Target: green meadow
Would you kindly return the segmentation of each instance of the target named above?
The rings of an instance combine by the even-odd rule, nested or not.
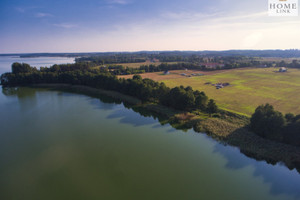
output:
[[[277,68],[249,68],[243,69],[230,70],[223,72],[210,75],[187,78],[186,77],[174,79],[169,79],[163,80],[169,88],[181,85],[186,86],[190,86],[198,90],[203,91],[211,98],[215,99],[219,107],[222,109],[235,112],[241,114],[250,115],[254,112],[256,107],[262,104],[269,103],[273,105],[278,110],[284,113],[289,113],[300,114],[300,70],[296,69],[290,69],[285,73],[279,73]],[[213,84],[218,83],[230,83],[230,85],[221,89],[218,89],[210,84],[204,84],[209,82]]]

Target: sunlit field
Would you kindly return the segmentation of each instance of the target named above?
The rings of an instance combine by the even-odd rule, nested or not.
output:
[[[277,68],[255,68],[249,69],[239,69],[227,71],[219,73],[193,77],[182,77],[174,79],[168,79],[168,75],[164,75],[165,78],[160,80],[166,83],[167,86],[172,87],[182,85],[187,86],[191,86],[195,89],[203,91],[211,98],[215,99],[220,108],[248,115],[250,115],[254,112],[256,107],[261,104],[268,103],[272,104],[276,109],[284,113],[290,113],[300,114],[300,107],[299,103],[300,95],[300,70],[294,69],[290,69],[285,73],[279,73]],[[229,83],[229,86],[219,89],[211,85],[217,83]]]

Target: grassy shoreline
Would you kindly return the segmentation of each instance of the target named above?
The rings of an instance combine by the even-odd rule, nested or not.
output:
[[[290,145],[268,140],[260,137],[248,130],[247,126],[249,118],[245,116],[240,115],[226,111],[221,111],[220,115],[212,117],[202,113],[189,113],[172,109],[164,106],[150,103],[146,104],[142,104],[140,100],[136,98],[113,91],[109,91],[80,85],[58,84],[37,84],[29,86],[31,87],[45,88],[59,90],[65,90],[97,97],[99,95],[103,95],[123,101],[133,105],[132,108],[135,112],[140,112],[141,109],[149,112],[148,114],[153,116],[153,112],[165,118],[159,120],[161,124],[170,123],[174,128],[181,129],[188,129],[192,128],[199,133],[205,133],[210,136],[223,143],[233,146],[238,147],[242,153],[249,157],[255,158],[257,160],[264,160],[269,163],[274,164],[281,162],[285,164],[290,169],[296,168],[300,174],[300,147]]]

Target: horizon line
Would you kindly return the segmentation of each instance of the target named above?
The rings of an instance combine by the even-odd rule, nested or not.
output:
[[[88,52],[90,51],[84,52],[31,52],[25,53],[27,52],[19,53],[0,53],[1,56],[6,55],[17,55],[36,54],[88,54],[107,53],[131,53],[150,52],[216,52],[235,51],[279,51],[286,51],[290,50],[299,51],[300,49],[229,49],[225,50],[146,50],[128,51],[102,51],[96,52],[98,51],[94,51]]]

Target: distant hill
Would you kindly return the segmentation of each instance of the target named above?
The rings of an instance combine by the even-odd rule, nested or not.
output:
[[[148,57],[171,56],[190,56],[194,55],[199,56],[236,56],[259,57],[274,57],[289,58],[300,57],[300,50],[294,49],[288,50],[238,50],[216,51],[149,51],[127,52],[93,52],[71,53],[39,53],[17,54],[0,54],[0,56],[19,56],[24,58],[29,57],[76,57],[105,56],[109,56],[120,55],[124,54],[127,55],[131,55],[143,57]]]

